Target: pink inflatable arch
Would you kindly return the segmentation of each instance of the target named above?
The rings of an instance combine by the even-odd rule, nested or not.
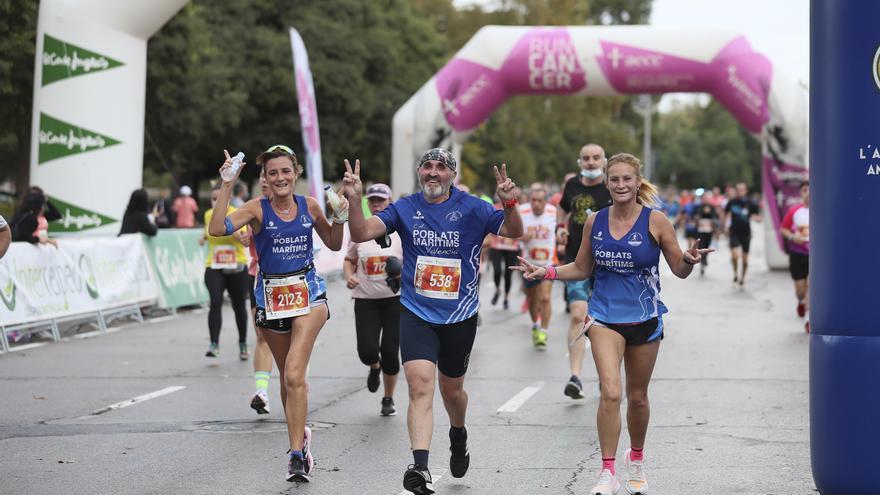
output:
[[[425,149],[439,145],[457,151],[471,131],[491,116],[500,105],[513,95],[582,95],[659,94],[671,92],[706,92],[718,100],[748,131],[761,141],[763,156],[763,187],[767,208],[768,263],[775,268],[788,264],[780,249],[779,222],[790,204],[799,201],[799,182],[806,177],[808,136],[806,95],[804,90],[774,71],[770,59],[754,51],[743,35],[719,30],[680,30],[642,26],[588,27],[527,27],[485,26],[432,78],[426,83],[396,112],[393,122],[392,185],[396,191],[412,191],[415,186],[414,162]],[[573,148],[583,143],[572,143]]]

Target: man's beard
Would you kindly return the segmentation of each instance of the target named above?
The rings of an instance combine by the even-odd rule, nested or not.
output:
[[[449,191],[451,187],[451,182],[444,184],[441,181],[441,184],[436,186],[429,186],[426,180],[425,182],[422,183],[422,189],[425,196],[429,199],[437,199],[442,197],[446,195]]]

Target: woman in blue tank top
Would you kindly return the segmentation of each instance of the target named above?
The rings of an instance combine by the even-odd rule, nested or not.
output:
[[[581,280],[593,275],[593,289],[585,331],[589,339],[600,382],[600,399],[597,423],[603,462],[598,481],[590,495],[611,495],[621,487],[615,472],[615,460],[621,428],[621,363],[625,363],[627,374],[627,422],[631,446],[625,453],[627,472],[623,477],[628,494],[648,493],[643,450],[650,415],[647,391],[663,332],[662,315],[668,311],[660,299],[658,264],[661,251],[675,276],[686,278],[710,249],[697,249],[695,241],[686,252],[680,248],[672,223],[661,211],[650,209],[657,204],[657,188],[641,176],[641,162],[633,155],[622,153],[609,158],[605,166],[606,185],[612,195],[613,205],[591,215],[584,226],[584,234],[575,262],[557,267],[538,267],[521,258],[519,268],[529,280],[546,279]]]
[[[292,150],[286,146],[276,145],[257,156],[257,164],[263,166],[265,178],[270,190],[269,198],[263,197],[252,199],[227,217],[216,215],[210,219],[209,232],[213,236],[228,235],[246,225],[252,229],[259,258],[259,271],[254,289],[256,303],[255,325],[268,344],[281,374],[281,392],[291,449],[289,457],[287,481],[308,481],[314,464],[310,451],[311,431],[306,427],[307,395],[306,371],[317,336],[329,316],[324,280],[315,272],[312,252],[313,232],[317,233],[328,248],[334,251],[341,250],[347,202],[344,197],[329,222],[315,198],[293,195],[295,182],[303,172]],[[224,212],[240,169],[232,180],[223,182],[215,210]],[[226,160],[221,168],[221,173],[231,167],[233,161],[226,152]],[[288,356],[302,357],[288,360]]]

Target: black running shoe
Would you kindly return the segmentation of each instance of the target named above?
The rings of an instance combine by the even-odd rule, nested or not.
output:
[[[451,475],[455,478],[462,478],[466,473],[468,469],[470,459],[467,444],[466,435],[463,440],[456,442],[452,440],[452,432],[450,429],[450,437],[451,443],[450,450],[451,454],[450,459],[450,469]]]
[[[306,463],[302,457],[296,456],[291,456],[289,459],[288,468],[287,481],[300,482],[309,482],[310,480],[308,475]]]
[[[394,402],[392,397],[383,397],[381,404],[382,405],[381,410],[381,416],[392,416],[396,415],[396,411]]]
[[[216,344],[212,343],[209,348],[209,349],[205,354],[206,357],[219,357],[219,348],[218,344]]]
[[[574,399],[584,399],[583,391],[583,387],[581,382],[576,375],[572,375],[565,387],[564,392],[565,395]]]
[[[259,390],[253,397],[250,406],[259,414],[269,414],[270,410],[268,401],[268,397],[265,392]]]
[[[380,378],[381,368],[370,368],[367,380],[367,388],[371,393],[375,393],[378,389],[380,384]]]
[[[410,464],[405,472],[403,482],[403,488],[409,491],[416,495],[428,495],[436,493],[433,488],[431,475],[427,467],[418,466]]]

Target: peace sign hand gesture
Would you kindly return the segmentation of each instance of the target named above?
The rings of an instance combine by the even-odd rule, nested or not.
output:
[[[546,269],[533,264],[518,255],[517,258],[521,264],[519,265],[509,267],[509,269],[522,272],[525,279],[531,281],[543,279],[546,273]]]
[[[685,262],[691,265],[695,265],[699,263],[702,259],[702,255],[710,253],[716,251],[711,248],[697,248],[699,241],[694,239],[691,243],[688,249],[683,252],[683,258]]]
[[[341,192],[346,198],[357,197],[361,197],[363,186],[359,175],[360,173],[360,163],[359,158],[355,160],[354,170],[351,165],[348,159],[344,159],[344,163],[347,171],[344,173]]]
[[[497,185],[496,188],[496,193],[503,204],[515,198],[515,192],[516,184],[508,177],[507,173],[506,164],[502,163],[500,172],[497,166],[493,167]]]

